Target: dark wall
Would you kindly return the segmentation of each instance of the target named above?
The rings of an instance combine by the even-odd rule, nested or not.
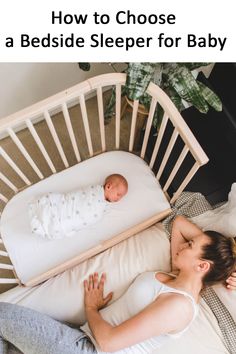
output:
[[[193,107],[188,108],[181,113],[190,128],[209,158],[209,163],[200,168],[188,185],[185,190],[200,192],[205,195],[211,204],[215,204],[221,201],[227,200],[228,193],[233,182],[236,182],[236,64],[230,63],[216,63],[208,80],[201,74],[197,78],[215,91],[219,96],[223,103],[223,108],[222,112],[217,112],[211,108],[207,114],[201,113]],[[183,178],[184,173],[190,169],[193,163],[190,158],[185,160],[185,165],[175,178],[169,191],[171,193],[178,188]],[[151,154],[153,144],[155,143],[155,139],[149,139],[148,149]],[[169,174],[168,168],[163,174],[163,185]],[[158,160],[155,164],[155,171],[158,171]],[[164,153],[166,147],[165,142],[162,147]],[[172,162],[175,162],[174,154],[178,155],[173,152]],[[170,135],[165,138],[167,145]]]
[[[217,93],[223,102],[223,108],[222,112],[217,112],[211,108],[207,114],[202,114],[192,107],[182,112],[184,118],[196,137],[209,158],[209,163],[201,168],[186,189],[193,191],[197,191],[201,192],[208,198],[210,202],[214,203],[227,199],[227,195],[232,183],[236,181],[236,64],[230,63],[216,63],[209,79],[205,79],[203,75],[198,78],[205,83]]]

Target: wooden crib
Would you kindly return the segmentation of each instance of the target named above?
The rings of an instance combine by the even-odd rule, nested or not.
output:
[[[61,112],[68,135],[76,163],[109,150],[126,150],[137,154],[134,148],[139,102],[134,100],[131,119],[128,143],[126,148],[120,145],[121,139],[121,107],[122,103],[121,90],[126,80],[126,74],[114,73],[97,76],[80,83],[64,91],[0,120],[0,132],[1,140],[0,144],[1,166],[0,176],[1,182],[0,198],[2,210],[14,194],[45,178],[40,168],[41,161],[48,166],[49,174],[56,174],[58,170],[52,156],[47,150],[42,137],[37,131],[36,126],[42,122],[46,123],[49,133],[47,138],[52,140],[62,165],[59,170],[70,168],[69,160],[65,153],[62,139],[55,128],[55,114]],[[155,84],[151,83],[146,91],[152,98],[150,107],[145,126],[145,130],[139,156],[147,161],[151,169],[155,169],[156,164],[159,159],[156,177],[161,184],[162,188],[170,203],[174,202],[200,167],[207,163],[208,159],[206,155],[169,97]],[[34,285],[62,271],[126,238],[158,221],[167,214],[163,214],[124,233],[97,250],[88,252],[84,257],[74,259],[33,281],[29,285]],[[104,97],[106,90],[115,85],[116,98],[114,122],[114,145],[108,147],[104,121]],[[95,149],[93,138],[94,134],[87,107],[88,99],[92,96],[96,96],[98,109],[97,124],[99,128],[100,147]],[[153,117],[157,104],[164,109],[164,115],[154,146],[149,143]],[[170,187],[174,179],[185,162],[187,155],[192,157],[193,162],[190,169],[185,171],[185,176],[174,192]],[[70,108],[76,105],[80,106],[83,129],[77,131],[73,126],[70,115]],[[38,151],[37,156],[32,156],[29,149],[22,142],[19,136],[22,130],[32,137],[32,144],[36,144]],[[82,157],[78,142],[82,140],[86,141],[88,155]],[[0,269],[14,272],[14,267],[8,261],[0,264]],[[16,153],[9,155],[5,146],[8,141],[13,142]],[[21,283],[17,277],[14,278],[0,278],[0,283]],[[23,165],[18,165],[17,158],[19,151],[25,161]],[[168,142],[163,151],[162,144],[166,139],[167,129],[169,135]],[[0,255],[8,260],[8,253],[0,250]],[[177,158],[172,159],[172,153],[177,148],[178,154]]]

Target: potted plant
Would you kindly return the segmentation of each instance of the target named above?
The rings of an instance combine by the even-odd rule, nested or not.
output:
[[[126,83],[122,91],[122,96],[126,95],[129,100],[137,100],[148,109],[150,108],[151,98],[147,95],[146,90],[151,81],[158,85],[164,90],[174,103],[179,111],[182,111],[186,107],[185,103],[195,106],[201,113],[207,113],[211,105],[216,111],[222,111],[222,103],[218,96],[208,87],[196,79],[192,72],[194,70],[202,66],[208,65],[210,63],[127,63],[127,67],[124,71],[127,75]],[[105,119],[107,123],[112,116],[115,104],[115,91],[113,89],[105,111]],[[154,113],[153,126],[158,129],[163,115],[163,110],[159,109]],[[89,70],[91,64],[87,63],[79,63],[81,69],[85,70],[85,69]]]

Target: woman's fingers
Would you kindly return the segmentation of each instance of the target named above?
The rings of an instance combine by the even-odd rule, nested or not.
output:
[[[85,291],[88,291],[88,281],[86,280],[84,280],[84,287]]]
[[[227,288],[232,290],[236,290],[236,272],[233,272],[229,278],[227,280]]]
[[[93,276],[93,285],[94,289],[97,289],[98,287],[98,273],[94,273]]]
[[[98,310],[102,308],[107,305],[107,304],[112,298],[113,294],[111,291],[104,299],[104,285],[106,278],[106,274],[102,272],[101,276],[96,272],[97,273],[90,274],[88,278],[84,280],[84,288],[85,290],[84,295],[85,303],[85,307],[90,307],[94,308]]]
[[[102,273],[99,284],[99,289],[103,290],[105,281],[106,279],[106,274],[104,273]]]
[[[103,272],[101,276],[99,281],[99,276],[97,272],[94,273],[90,275],[89,276],[88,280],[85,280],[84,282],[84,286],[86,290],[99,289],[103,290],[105,281],[106,279],[106,274],[104,273]]]
[[[93,275],[89,275],[89,290],[92,290],[94,286],[93,285]]]

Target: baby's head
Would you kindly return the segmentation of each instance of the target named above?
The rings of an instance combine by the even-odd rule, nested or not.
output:
[[[128,185],[127,181],[122,175],[118,174],[112,174],[107,177],[104,184],[104,191],[105,199],[109,202],[116,202],[118,201],[127,193],[128,189]]]

